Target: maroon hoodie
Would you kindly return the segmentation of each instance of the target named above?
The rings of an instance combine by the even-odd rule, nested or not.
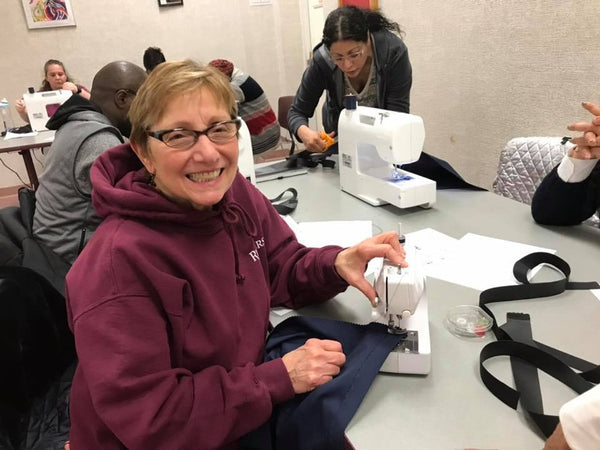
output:
[[[334,270],[334,259],[342,248],[331,246],[312,250],[301,245],[264,196],[239,174],[222,201],[210,211],[188,210],[168,200],[147,184],[143,167],[127,143],[104,152],[92,167],[93,205],[104,220],[67,275],[67,300],[70,325],[74,333],[79,361],[71,392],[71,448],[75,450],[108,449],[181,449],[236,448],[238,439],[268,420],[275,404],[294,397],[291,382],[281,359],[263,363],[264,344],[268,326],[270,306],[283,305],[296,308],[330,298],[348,287]]]

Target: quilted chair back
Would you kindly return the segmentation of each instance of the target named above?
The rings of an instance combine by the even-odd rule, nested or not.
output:
[[[493,192],[502,196],[510,198],[526,204],[531,204],[532,198],[537,188],[546,175],[561,162],[570,145],[561,145],[562,137],[518,137],[510,140],[501,152],[497,174],[492,186]],[[598,227],[600,223],[599,212],[583,223]]]
[[[510,140],[501,152],[497,174],[492,186],[493,192],[502,196],[510,198],[526,204],[531,204],[532,198],[537,188],[546,175],[556,166],[560,163],[566,152],[568,147],[561,144],[561,137],[518,137]]]

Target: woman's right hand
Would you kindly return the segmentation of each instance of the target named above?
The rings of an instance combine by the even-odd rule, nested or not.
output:
[[[600,106],[594,104],[590,102],[584,102],[581,106],[595,116],[591,122],[579,122],[569,125],[568,129],[572,131],[581,131],[583,134],[579,137],[571,139],[571,142],[576,145],[569,152],[569,156],[578,159],[600,159]]]
[[[297,133],[298,137],[301,139],[307,151],[321,153],[325,151],[325,142],[320,136],[318,132],[312,129],[305,125],[303,125],[298,128]]]
[[[299,394],[311,391],[317,387],[331,380],[334,376],[338,375],[346,360],[341,344],[337,341],[316,339],[312,338],[307,340],[304,345],[288,353],[282,357],[283,362],[289,374],[295,394]]]

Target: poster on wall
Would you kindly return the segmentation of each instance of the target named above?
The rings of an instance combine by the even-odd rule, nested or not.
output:
[[[71,0],[22,0],[22,2],[28,26],[29,29],[71,26],[76,25],[71,6]]]
[[[354,6],[365,9],[378,10],[378,0],[338,0],[338,7],[347,6]]]

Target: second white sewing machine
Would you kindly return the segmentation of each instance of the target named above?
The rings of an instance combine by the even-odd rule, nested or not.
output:
[[[28,119],[33,131],[47,131],[46,124],[50,118],[59,107],[73,95],[71,91],[67,90],[61,90],[34,92],[30,87],[30,92],[23,94],[23,99],[27,109]]]
[[[422,151],[425,135],[423,121],[420,116],[367,107],[357,106],[350,101],[340,115],[338,125],[339,164],[341,189],[374,206],[378,206],[390,203],[400,208],[419,206],[429,208],[436,202],[436,182],[401,169],[399,165],[417,161]]]

